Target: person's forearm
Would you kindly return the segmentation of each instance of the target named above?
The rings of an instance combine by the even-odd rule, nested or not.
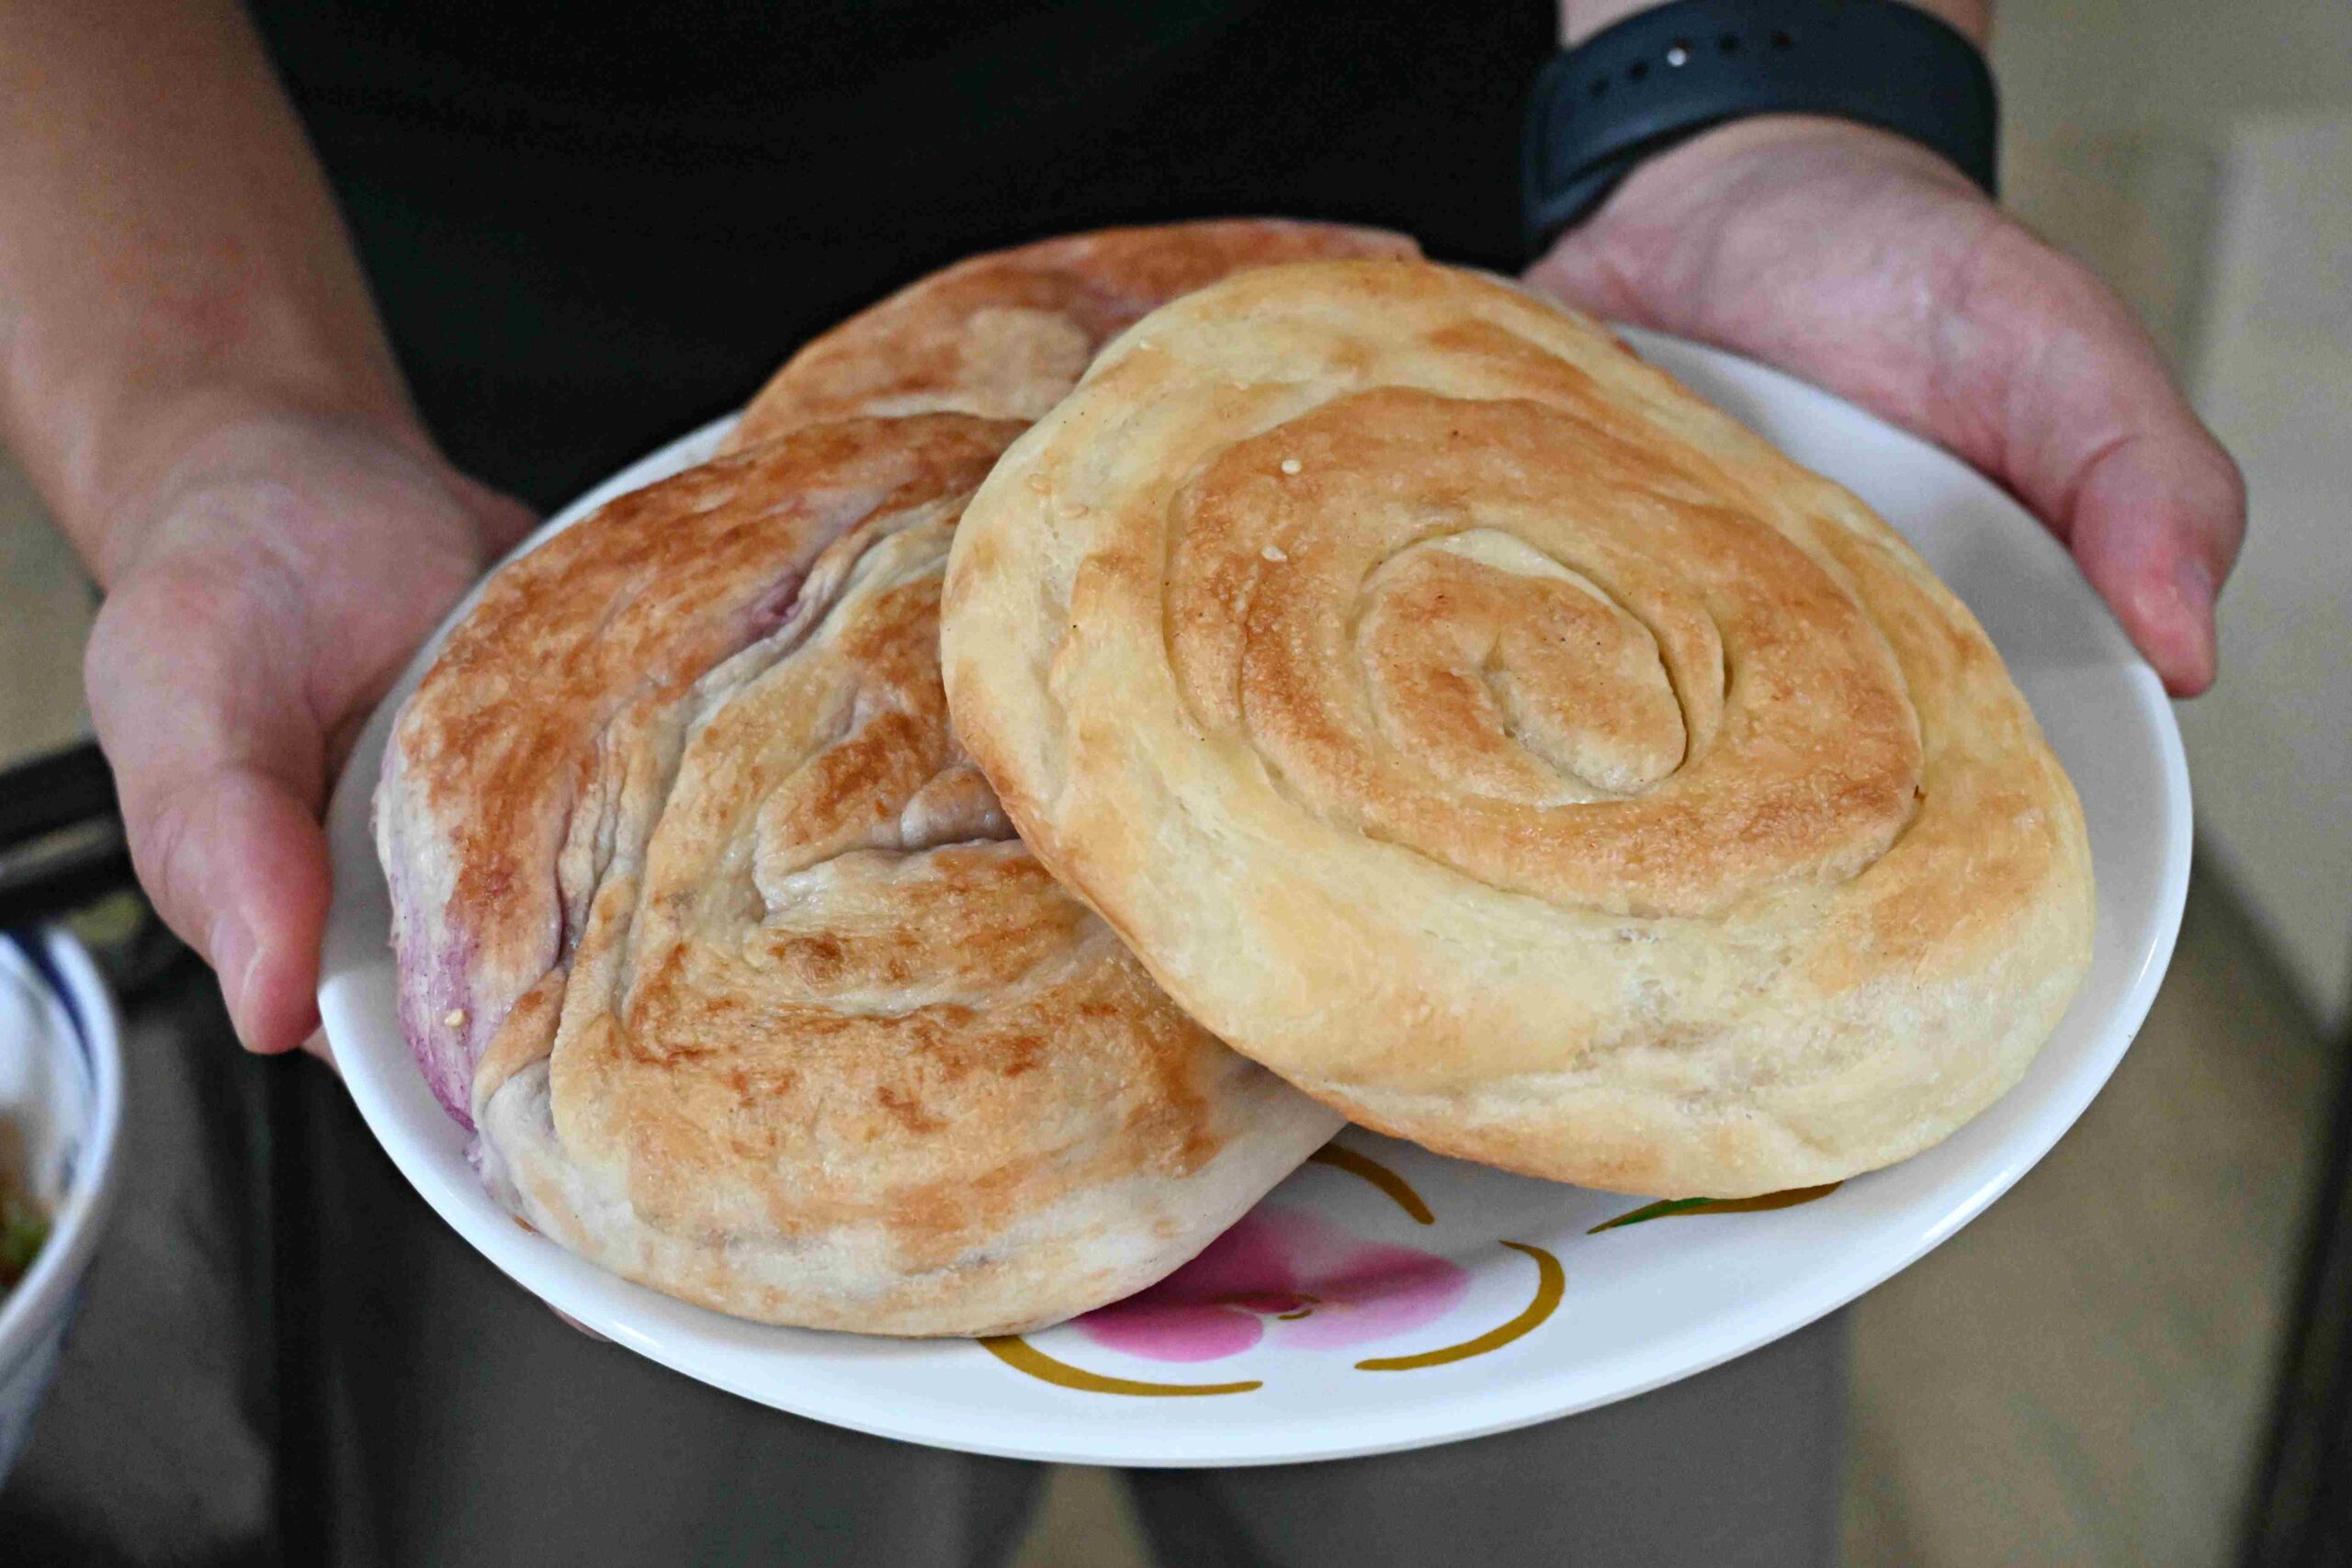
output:
[[[406,397],[324,180],[260,46],[235,0],[0,0],[0,431],[101,581],[111,579],[138,547],[120,502],[180,441],[243,407],[291,406],[408,421]]]
[[[1560,0],[1561,36],[1565,43],[1578,42],[1608,26],[1635,13],[1656,7],[1662,0]],[[1911,4],[1939,16],[1981,45],[1988,41],[1995,0],[1908,0]]]

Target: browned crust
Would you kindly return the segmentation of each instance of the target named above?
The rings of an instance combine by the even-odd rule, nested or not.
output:
[[[1940,1140],[2014,1082],[2055,1025],[2088,962],[2094,903],[2086,836],[2075,795],[1982,629],[1907,546],[1852,495],[1794,465],[1582,319],[1495,279],[1413,261],[1319,263],[1250,272],[1191,294],[1138,323],[991,472],[957,534],[944,628],[945,679],[958,729],[1040,860],[1112,922],[1172,997],[1224,1039],[1358,1120],[1453,1153],[1568,1181],[1654,1193],[1736,1196],[1843,1179]]]
[[[1079,1312],[1172,1267],[1329,1134],[1330,1118],[1231,1054],[1169,1003],[1108,931],[1027,855],[950,730],[936,660],[939,582],[959,507],[1017,425],[941,414],[818,425],[627,495],[497,574],[399,719],[381,804],[405,967],[460,964],[470,999],[460,1021],[411,1006],[424,1055],[458,1051],[474,1063],[469,1099],[492,1186],[536,1227],[623,1273],[691,1300],[775,1321],[911,1333],[984,1332]]]
[[[1411,240],[1382,231],[1281,220],[1246,218],[1109,230],[1057,238],[967,259],[918,281],[818,337],[796,354],[752,401],[724,447],[736,451],[807,423],[854,415],[950,410],[1000,418],[1036,420],[1070,390],[1102,344],[1159,305],[1241,270],[1301,260],[1418,254]]]

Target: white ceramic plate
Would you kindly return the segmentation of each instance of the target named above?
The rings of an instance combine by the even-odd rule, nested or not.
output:
[[[2018,505],[1951,457],[1786,376],[1719,352],[1645,333],[1629,333],[1643,353],[1815,468],[1854,489],[1910,538],[1985,624],[2075,782],[2087,813],[2098,886],[2098,931],[2091,972],[2064,1022],[2017,1089],[1937,1149],[1793,1207],[1676,1213],[1596,1233],[1592,1227],[1644,1208],[1643,1201],[1515,1178],[1350,1129],[1144,1311],[1120,1309],[1009,1343],[900,1342],[755,1325],[679,1303],[612,1276],[516,1225],[477,1186],[458,1129],[427,1091],[396,1025],[387,895],[368,835],[368,802],[393,710],[413,687],[432,650],[422,653],[363,736],[329,815],[337,889],[326,945],[321,1010],[352,1095],[393,1160],[440,1215],[523,1286],[625,1346],[691,1376],[784,1410],[888,1437],[1000,1455],[1104,1464],[1228,1465],[1366,1455],[1491,1433],[1600,1405],[1683,1378],[1769,1342],[1852,1300],[1952,1235],[2026,1172],[2075,1122],[2115,1067],[2150,1007],[2177,936],[2189,860],[2189,795],[2180,741],[2161,688],[2062,550]],[[721,434],[715,425],[672,445],[619,475],[547,525],[526,549],[605,500],[705,458]]]

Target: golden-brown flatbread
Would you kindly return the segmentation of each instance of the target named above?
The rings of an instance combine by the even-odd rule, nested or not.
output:
[[[1302,260],[1418,254],[1414,243],[1399,234],[1326,223],[1240,218],[1112,230],[1060,237],[970,258],[918,281],[816,338],[796,354],[750,404],[722,450],[739,450],[813,422],[846,417],[949,411],[1028,421],[1043,416],[1075,385],[1097,349],[1125,327],[1167,301],[1241,270]]]
[[[1732,1197],[1833,1180],[1901,1158],[1942,1138],[2012,1085],[2059,1019],[2088,963],[2092,867],[2078,801],[1984,632],[1909,547],[1850,493],[1797,467],[1587,321],[1495,279],[1414,261],[1288,265],[1230,278],[1158,310],[1105,350],[1077,391],[1011,448],[969,507],[954,546],[944,631],[946,687],[957,730],[1043,863],[1104,915],[1188,1013],[1353,1119],[1453,1155],[1621,1191]]]
[[[392,887],[404,1027],[443,1102],[478,1130],[478,1162],[492,1191],[529,1224],[613,1271],[692,1302],[766,1322],[909,1335],[1001,1333],[1054,1321],[1138,1290],[1192,1256],[1337,1129],[1339,1118],[1220,1044],[1167,1001],[1106,927],[1056,885],[1019,842],[950,731],[937,668],[937,604],[950,536],[966,500],[1019,425],[942,413],[820,424],[624,496],[495,574],[400,716],[378,795],[378,844]]]

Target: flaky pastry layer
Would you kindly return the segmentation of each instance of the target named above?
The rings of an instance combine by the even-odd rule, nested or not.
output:
[[[1099,347],[1142,315],[1183,294],[1249,268],[1307,260],[1418,254],[1410,239],[1381,231],[1280,219],[1230,219],[1105,230],[1064,236],[972,257],[922,278],[811,341],[794,355],[746,408],[723,448],[736,451],[814,422],[855,416],[952,412],[1030,422],[1045,414],[1074,387]]]
[[[1104,925],[1057,886],[1021,845],[949,728],[937,665],[938,592],[961,506],[1019,425],[941,414],[818,425],[624,496],[495,574],[399,718],[378,797],[379,845],[392,885],[403,1022],[437,1093],[478,1131],[478,1162],[492,1191],[532,1225],[612,1270],[684,1299],[763,1321],[890,1334],[986,1334],[1049,1323],[1137,1290],[1196,1252],[1335,1130],[1339,1118],[1227,1049],[1172,1006]]]

